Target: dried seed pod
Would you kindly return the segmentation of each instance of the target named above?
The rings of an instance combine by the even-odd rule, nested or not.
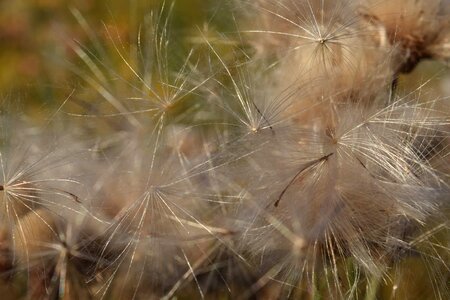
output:
[[[380,29],[379,41],[386,41],[392,46],[397,48],[397,53],[395,63],[396,70],[401,73],[410,73],[421,60],[431,58],[439,59],[444,61],[449,59],[449,46],[448,33],[450,29],[450,3],[446,0],[395,0],[389,1],[365,0],[361,10],[362,14],[367,21]]]

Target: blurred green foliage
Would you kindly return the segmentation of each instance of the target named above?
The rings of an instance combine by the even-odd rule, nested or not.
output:
[[[77,85],[83,83],[66,63],[78,61],[76,55],[70,44],[75,42],[87,49],[93,49],[92,41],[93,37],[105,48],[111,50],[111,39],[118,39],[126,48],[136,44],[137,36],[146,16],[152,11],[160,9],[162,5],[170,6],[173,0],[132,0],[128,1],[114,0],[107,1],[87,0],[0,0],[0,100],[11,102],[23,111],[46,114],[45,110],[61,103]],[[236,12],[231,10],[230,1],[214,0],[175,0],[170,27],[173,36],[175,48],[180,54],[185,53],[192,47],[196,47],[207,39],[216,47],[220,48],[220,43],[227,44],[222,34],[235,32],[236,28],[234,16]],[[442,67],[437,64],[419,70],[420,76],[412,75],[401,81],[402,86],[408,85],[416,86],[426,78]],[[73,13],[76,9],[87,22],[88,28],[83,28]],[[118,67],[124,67],[123,61],[116,60]],[[436,85],[432,85],[430,90],[436,90]]]
[[[2,0],[0,4],[0,72],[0,98],[9,102],[16,102],[22,111],[41,111],[61,102],[77,84],[83,84],[67,66],[68,62],[76,62],[76,54],[71,46],[74,42],[86,49],[93,49],[92,44],[93,39],[106,48],[111,44],[111,39],[118,39],[125,48],[135,45],[140,27],[145,24],[144,19],[152,11],[160,9],[162,5],[170,6],[172,1],[152,0],[108,1],[86,0]],[[176,47],[180,53],[185,51],[198,41],[200,31],[212,28],[218,32],[234,30],[230,18],[231,14],[225,1],[215,0],[177,0],[172,11],[170,29],[176,39]],[[81,26],[80,21],[74,15],[73,11],[78,11],[87,24],[88,28]]]

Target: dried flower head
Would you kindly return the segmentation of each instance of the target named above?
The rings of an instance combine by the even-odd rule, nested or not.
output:
[[[423,59],[435,58],[444,61],[450,58],[448,50],[448,39],[450,12],[449,3],[445,0],[419,1],[413,0],[404,0],[382,1],[367,0],[363,2],[362,14],[367,21],[380,29],[380,34],[379,41],[386,46],[398,47],[398,53],[396,57],[396,68],[398,72],[407,73],[413,70],[418,63]]]

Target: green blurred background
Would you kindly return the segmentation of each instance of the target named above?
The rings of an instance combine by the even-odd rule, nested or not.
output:
[[[144,17],[148,16],[150,12],[161,8],[163,0],[132,0],[128,1],[116,0],[109,1],[83,0],[0,0],[0,100],[9,102],[9,108],[14,107],[23,112],[45,116],[47,111],[65,99],[73,88],[82,82],[67,65],[71,63],[80,64],[76,55],[70,44],[74,42],[88,49],[94,49],[93,38],[101,45],[112,51],[111,39],[118,39],[127,49],[136,43],[139,28],[143,23]],[[213,0],[179,0],[175,2],[171,18],[170,28],[181,53],[198,41],[195,36],[202,30],[212,31],[208,35],[232,30],[231,13],[227,1]],[[74,15],[73,10],[77,10],[90,27],[86,30]],[[118,68],[124,67],[124,63],[118,60]],[[164,4],[170,6],[171,0]]]
[[[70,44],[75,41],[88,49],[92,48],[92,35],[107,48],[111,43],[110,39],[120,37],[120,42],[128,46],[136,43],[139,28],[143,23],[144,17],[152,11],[161,7],[163,0],[132,0],[128,1],[116,0],[105,1],[91,0],[0,0],[0,99],[9,103],[24,112],[45,114],[56,104],[60,104],[75,86],[83,83],[66,64],[78,61]],[[171,29],[181,52],[193,46],[205,36],[221,39],[221,34],[235,31],[236,27],[232,15],[237,13],[230,8],[229,1],[217,0],[177,0],[175,4],[171,20]],[[449,73],[438,63],[426,63],[421,65],[416,72],[402,80],[402,86],[416,86],[428,78],[439,73],[430,89],[432,93],[442,96],[450,95]],[[83,28],[73,13],[73,9],[78,10],[88,24],[89,30]],[[198,35],[201,30],[209,31]],[[166,1],[168,5],[173,1]]]

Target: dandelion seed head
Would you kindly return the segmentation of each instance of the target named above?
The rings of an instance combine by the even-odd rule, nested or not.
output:
[[[435,177],[437,169],[426,163],[420,158],[427,150],[417,150],[426,146],[441,132],[447,136],[446,115],[428,107],[415,98],[398,99],[386,108],[383,101],[334,103],[328,100],[315,105],[325,112],[323,119],[318,119],[319,128],[308,126],[309,119],[303,119],[304,123],[290,122],[275,129],[276,135],[258,147],[254,144],[247,148],[248,154],[239,154],[239,160],[248,161],[249,170],[243,164],[238,172],[256,185],[245,185],[248,197],[243,197],[237,218],[243,223],[241,246],[246,249],[251,248],[255,261],[262,261],[263,269],[276,268],[282,278],[291,272],[295,274],[306,272],[305,266],[313,254],[323,250],[328,258],[326,264],[334,265],[333,256],[354,258],[365,272],[381,276],[385,258],[395,255],[399,243],[409,243],[406,232],[418,230],[414,223],[421,224],[437,212],[441,197],[449,194],[440,176]],[[245,139],[239,144],[241,148],[252,139]],[[430,144],[432,151],[443,152]],[[420,139],[426,135],[426,142]]]

